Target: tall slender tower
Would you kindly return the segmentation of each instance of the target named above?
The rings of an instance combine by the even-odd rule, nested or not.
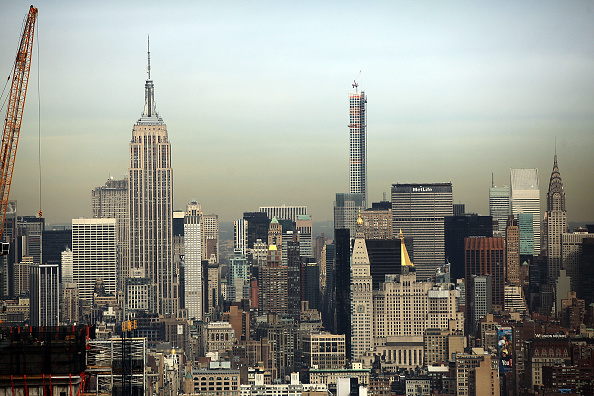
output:
[[[203,307],[202,262],[202,256],[201,251],[202,247],[202,215],[201,206],[195,201],[191,201],[187,206],[186,212],[184,218],[184,256],[185,266],[184,277],[185,307],[188,312],[188,318],[198,320],[202,320]]]
[[[357,92],[349,94],[349,118],[350,140],[350,193],[363,194],[363,207],[366,208],[367,199],[366,172],[366,108],[367,100],[364,92],[358,93],[358,83],[354,81],[353,86]]]
[[[545,237],[548,261],[548,278],[549,284],[554,285],[559,276],[559,272],[562,267],[562,234],[567,231],[567,222],[566,213],[565,194],[557,162],[557,156],[555,151],[553,170],[551,175],[547,197],[547,210],[545,216]]]
[[[145,104],[143,113],[134,126],[130,146],[129,191],[130,217],[130,277],[147,278],[151,283],[150,309],[155,312],[177,314],[179,302],[178,295],[179,283],[173,263],[172,240],[173,236],[172,229],[173,176],[171,165],[171,147],[168,140],[167,127],[157,112],[154,97],[154,86],[150,74],[150,47],[148,53],[148,78],[145,84]]]
[[[351,357],[354,361],[360,358],[367,352],[370,351],[373,345],[373,340],[371,336],[373,331],[372,278],[370,271],[370,263],[363,231],[363,221],[359,215],[357,222],[357,232],[353,243],[353,247],[351,257],[351,269],[350,273],[351,277],[351,340],[352,346]]]

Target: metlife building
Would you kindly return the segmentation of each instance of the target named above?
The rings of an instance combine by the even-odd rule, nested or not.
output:
[[[401,230],[404,236],[413,238],[414,256],[412,260],[417,272],[417,279],[422,280],[435,275],[435,269],[445,263],[444,230],[444,216],[453,216],[453,206],[452,183],[413,184],[393,184],[391,189],[392,201],[393,227],[395,235]]]

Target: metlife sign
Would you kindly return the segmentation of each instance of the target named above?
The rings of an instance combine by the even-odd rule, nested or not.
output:
[[[433,190],[433,188],[429,187],[413,187],[412,190],[412,192],[432,192]]]
[[[424,193],[435,194],[452,193],[452,183],[436,183],[434,184],[392,184],[392,192],[397,193],[406,194],[419,193],[426,194]]]

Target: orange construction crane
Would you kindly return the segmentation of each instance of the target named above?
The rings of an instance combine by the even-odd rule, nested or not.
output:
[[[3,233],[5,218],[7,209],[12,178],[18,143],[30,71],[35,23],[39,9],[31,6],[27,16],[16,57],[13,73],[10,93],[5,121],[2,141],[0,149],[0,170],[1,174],[0,185],[0,218],[1,222],[0,235],[0,239]],[[4,255],[8,254],[9,248],[9,243],[2,243],[0,255]]]

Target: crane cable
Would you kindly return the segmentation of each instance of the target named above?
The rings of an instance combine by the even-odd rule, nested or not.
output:
[[[16,66],[16,56],[15,58],[15,62],[14,60],[13,65],[10,71],[4,86],[0,98],[4,95],[7,86],[13,72]],[[11,95],[7,95],[2,102],[2,104],[0,108],[0,112],[4,113],[4,108],[10,96]],[[21,31],[23,31],[27,21],[27,16],[25,16],[22,23],[21,27]],[[20,40],[21,38],[17,41],[17,52],[18,52]]]
[[[37,17],[36,21],[37,27],[36,41],[37,40],[37,83],[38,105],[38,161],[39,183],[39,218],[41,219],[43,214],[41,209],[42,205],[42,175],[41,152],[41,109],[40,86],[40,61],[39,38],[39,23]]]

